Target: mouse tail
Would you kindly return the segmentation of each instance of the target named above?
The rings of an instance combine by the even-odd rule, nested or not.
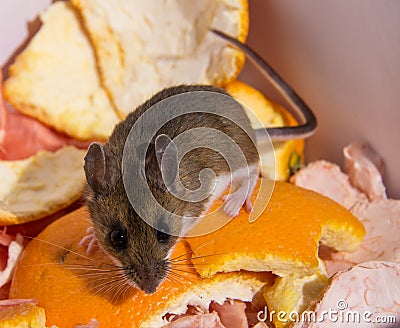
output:
[[[218,30],[211,29],[212,32],[223,39],[229,42],[241,50],[259,70],[263,75],[281,94],[291,106],[295,112],[294,115],[301,124],[297,126],[285,127],[267,128],[267,132],[272,140],[304,139],[311,136],[316,131],[317,125],[317,120],[313,112],[301,98],[279,75],[265,60],[252,49],[250,47],[236,39]],[[262,129],[256,129],[256,138],[265,136],[265,131]]]

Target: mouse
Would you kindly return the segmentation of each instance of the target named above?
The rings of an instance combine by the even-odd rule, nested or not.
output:
[[[84,168],[86,180],[84,195],[92,225],[87,234],[81,241],[81,245],[86,245],[88,254],[98,247],[108,254],[122,271],[128,283],[148,294],[153,294],[171,270],[170,256],[175,245],[183,231],[188,229],[183,220],[176,226],[170,227],[168,217],[158,217],[155,212],[154,219],[163,221],[155,228],[140,218],[132,206],[127,195],[123,181],[122,160],[125,142],[133,125],[148,109],[167,98],[186,93],[202,91],[212,92],[229,96],[222,88],[208,85],[178,85],[160,91],[133,111],[122,121],[116,125],[108,141],[103,144],[95,142],[90,145],[84,159]],[[148,146],[146,153],[146,181],[154,197],[161,206],[170,212],[181,217],[200,218],[206,213],[214,200],[220,197],[231,182],[231,172],[225,159],[213,150],[202,147],[194,149],[183,157],[179,163],[178,172],[183,186],[192,191],[199,187],[199,174],[205,168],[211,169],[215,174],[209,182],[209,188],[213,192],[206,198],[197,202],[184,201],[171,194],[166,178],[170,169],[167,164],[162,166],[164,154],[172,154],[174,164],[177,160],[177,149],[174,139],[183,132],[201,126],[205,126],[219,131],[233,139],[244,155],[247,165],[232,172],[232,182],[239,181],[237,189],[224,197],[224,212],[231,217],[237,216],[242,206],[249,212],[253,209],[250,198],[258,180],[260,171],[260,158],[254,141],[261,137],[265,137],[265,131],[252,130],[248,117],[243,110],[239,115],[244,128],[239,127],[231,121],[209,113],[193,113],[182,115],[164,125],[156,134]],[[298,129],[280,130],[275,128],[268,131],[273,139],[279,140],[308,137],[315,129],[316,122],[311,111],[291,89],[289,97],[306,120]],[[246,44],[236,43],[225,35],[220,36],[241,49],[248,51]],[[262,61],[262,70],[270,66],[257,57],[257,61]],[[154,208],[145,204],[142,205],[151,213]],[[247,55],[254,56],[253,52],[246,52]]]
[[[86,178],[85,198],[93,227],[82,241],[84,245],[91,237],[91,242],[96,241],[105,252],[110,255],[116,264],[123,269],[125,275],[131,284],[147,293],[154,293],[157,287],[167,274],[169,269],[169,257],[181,231],[190,228],[182,226],[158,230],[147,223],[136,213],[129,201],[123,181],[122,172],[122,158],[125,144],[132,127],[141,115],[154,105],[167,98],[189,92],[205,91],[228,95],[222,88],[205,85],[179,85],[162,90],[132,112],[123,121],[116,125],[108,141],[104,144],[92,143],[89,147],[84,160],[84,169]],[[148,186],[157,202],[168,211],[182,217],[201,218],[211,205],[225,190],[231,182],[230,168],[224,157],[214,150],[204,147],[195,148],[186,154],[179,162],[179,175],[182,185],[189,190],[194,190],[200,187],[199,174],[206,167],[216,174],[208,183],[213,191],[207,198],[197,202],[189,202],[176,197],[170,193],[163,177],[171,168],[160,165],[167,148],[171,146],[172,154],[178,154],[174,139],[186,131],[200,127],[214,129],[230,137],[243,152],[246,162],[245,167],[236,169],[232,175],[232,181],[242,181],[236,191],[225,196],[224,212],[231,217],[237,216],[243,204],[249,212],[252,208],[250,197],[256,185],[259,175],[259,154],[254,143],[255,135],[245,111],[241,108],[237,118],[241,123],[240,127],[225,117],[205,112],[185,114],[167,122],[157,133],[151,141],[146,152],[146,178]],[[168,218],[163,216],[161,226],[170,224]],[[165,232],[172,229],[174,234]],[[149,211],[153,211],[150,204]]]

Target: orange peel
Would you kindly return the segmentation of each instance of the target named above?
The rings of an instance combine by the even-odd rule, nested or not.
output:
[[[40,29],[10,67],[9,76],[4,85],[4,95],[6,99],[15,109],[48,125],[61,132],[80,140],[107,140],[112,131],[114,126],[119,120],[105,91],[101,85],[96,66],[95,55],[88,38],[82,27],[79,16],[70,3],[66,1],[58,1],[53,3],[39,16],[43,24]]]
[[[298,123],[294,117],[287,109],[265,97],[265,95],[258,90],[247,84],[238,80],[234,80],[223,87],[229,94],[252,111],[254,115],[249,115],[253,128],[270,127],[296,126]],[[272,179],[282,181],[288,180],[291,174],[303,165],[304,161],[304,150],[305,142],[302,138],[297,140],[277,141],[273,141],[274,152],[269,152],[261,154],[263,163],[263,175]],[[254,121],[257,116],[258,122]],[[275,166],[272,170],[272,168],[275,162]]]
[[[271,285],[274,279],[271,273],[253,273],[249,272],[218,274],[209,279],[202,279],[191,266],[189,248],[184,240],[177,244],[170,258],[179,258],[179,270],[185,265],[184,272],[180,271],[180,276],[172,275],[161,284],[155,294],[149,295],[133,288],[125,289],[121,281],[115,281],[117,274],[112,270],[104,275],[100,273],[110,269],[111,260],[101,250],[88,257],[85,248],[78,245],[90,224],[86,207],[82,207],[48,226],[38,237],[30,242],[23,253],[17,265],[10,292],[10,298],[35,298],[46,311],[47,324],[61,327],[73,327],[78,324],[84,324],[95,318],[102,327],[126,327],[127,323],[132,327],[150,327],[161,326],[167,323],[163,318],[166,313],[184,314],[189,304],[206,306],[212,299],[222,303],[227,298],[248,301],[266,284]],[[114,283],[114,289],[108,289]],[[94,271],[96,266],[100,271]]]
[[[192,2],[171,2],[147,1],[144,6],[142,1],[130,0],[119,2],[104,0],[72,0],[72,3],[82,16],[85,27],[90,37],[96,53],[97,62],[103,84],[116,108],[118,114],[122,119],[137,106],[163,88],[181,84],[211,84],[221,86],[236,78],[244,65],[244,54],[225,41],[210,32],[210,29],[218,29],[244,42],[248,33],[249,17],[247,0],[228,0],[219,1],[207,0]]]
[[[172,261],[179,259],[178,269],[185,269],[177,275],[170,275],[159,287],[155,294],[149,295],[127,286],[110,267],[113,263],[105,253],[98,251],[88,257],[85,248],[78,245],[90,224],[85,206],[52,223],[35,239],[30,242],[18,261],[10,291],[10,298],[36,298],[39,306],[45,308],[48,325],[56,325],[61,328],[86,323],[95,318],[104,327],[124,327],[128,321],[134,327],[163,326],[166,314],[184,314],[188,305],[206,306],[213,300],[221,303],[228,298],[248,301],[274,283],[275,277],[270,271],[283,276],[291,274],[305,275],[315,273],[318,268],[318,242],[322,240],[326,245],[345,251],[354,250],[360,243],[365,231],[361,223],[343,207],[321,195],[284,182],[276,182],[271,200],[261,217],[251,224],[248,220],[249,215],[243,209],[238,216],[216,232],[200,237],[186,238],[178,242],[171,256]],[[237,270],[241,272],[217,273]],[[214,206],[221,205],[219,201]]]
[[[65,146],[54,152],[42,150],[28,158],[20,160],[8,161],[0,161],[0,225],[12,225],[25,223],[39,219],[50,215],[70,205],[81,197],[85,182],[83,167],[84,158],[86,151],[72,146]]]
[[[45,310],[31,303],[23,303],[18,305],[8,306],[0,308],[0,326],[5,328],[10,327],[19,327],[42,328],[46,328],[45,324],[46,320],[45,315]]]
[[[256,271],[270,271],[279,276],[284,277],[296,273],[300,276],[310,275],[316,272],[319,264],[318,257],[318,248],[320,243],[340,251],[351,252],[355,250],[361,242],[365,234],[365,229],[361,222],[346,209],[332,200],[318,193],[298,187],[286,182],[276,181],[274,190],[267,206],[261,215],[253,222],[249,222],[249,213],[242,209],[237,217],[231,220],[224,226],[218,230],[203,236],[186,239],[192,250],[194,266],[202,277],[209,277],[218,272],[228,272],[241,270]],[[266,202],[265,195],[259,195],[257,202]],[[220,207],[221,203],[216,201],[214,208]]]

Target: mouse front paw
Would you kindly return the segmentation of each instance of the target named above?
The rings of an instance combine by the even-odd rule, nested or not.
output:
[[[245,202],[246,197],[246,193],[242,190],[240,189],[235,192],[230,194],[223,197],[223,201],[225,202],[224,207],[224,213],[231,217],[235,217],[238,216],[241,208]]]
[[[249,179],[245,179],[241,184],[239,188],[234,192],[223,197],[223,201],[225,202],[224,209],[225,214],[231,217],[235,217],[239,215],[240,209],[244,206],[246,211],[250,214],[253,210],[253,206],[251,200],[252,195],[258,180],[258,173],[253,173]]]
[[[89,227],[86,231],[87,235],[83,237],[79,243],[79,246],[86,247],[87,247],[86,254],[89,255],[93,254],[95,250],[97,250],[99,247],[97,239],[95,236],[94,229],[93,227]]]

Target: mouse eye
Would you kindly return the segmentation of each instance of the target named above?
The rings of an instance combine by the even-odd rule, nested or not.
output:
[[[165,243],[169,241],[170,235],[164,232],[160,231],[156,229],[154,229],[155,234],[158,242],[161,243]]]
[[[118,249],[121,249],[126,248],[127,242],[127,238],[123,230],[119,229],[112,230],[109,236],[110,238],[110,242],[112,246]]]

